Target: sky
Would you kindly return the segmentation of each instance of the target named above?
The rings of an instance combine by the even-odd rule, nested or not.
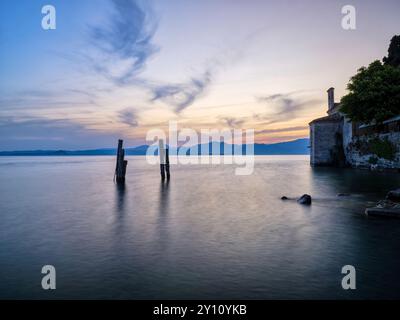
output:
[[[400,0],[371,1],[265,0],[137,0],[0,0],[0,150],[55,149],[82,149],[114,147],[118,138],[125,139],[127,146],[146,144],[146,132],[156,128],[168,130],[168,121],[176,119],[179,128],[205,129],[210,128],[254,129],[256,143],[272,143],[308,137],[308,124],[312,119],[326,115],[327,105],[326,89],[334,86],[336,102],[346,93],[346,85],[357,69],[385,56],[391,37],[400,33]],[[356,30],[342,29],[342,8],[347,4],[356,8]],[[52,5],[56,10],[56,30],[42,29],[43,5]]]

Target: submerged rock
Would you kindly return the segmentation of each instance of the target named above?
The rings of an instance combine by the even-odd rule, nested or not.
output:
[[[297,201],[299,204],[310,205],[312,201],[312,200],[311,196],[307,194],[303,194],[298,200],[297,198]]]
[[[393,202],[390,200],[380,200],[374,207],[368,208],[365,210],[365,214],[368,215],[374,216],[393,217],[400,218],[400,204],[395,202]]]
[[[386,197],[387,200],[390,200],[396,202],[400,202],[400,187],[399,189],[393,190],[388,192],[388,193]]]

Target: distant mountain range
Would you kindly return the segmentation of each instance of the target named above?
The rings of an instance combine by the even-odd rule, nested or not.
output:
[[[309,154],[309,138],[304,138],[291,141],[271,144],[254,144],[254,155],[305,155]],[[107,148],[103,149],[81,150],[36,150],[14,151],[1,151],[0,156],[86,156],[109,155],[116,155],[116,148]],[[125,149],[126,155],[146,155],[147,150],[150,146],[146,145],[141,145],[141,146]],[[225,150],[230,147],[233,147],[223,143],[211,142],[208,146],[210,153],[213,147],[218,148],[218,143],[219,145],[220,154],[225,154]],[[202,147],[207,149],[207,146],[197,145],[199,154]],[[241,147],[245,155],[245,144]],[[189,154],[189,150],[195,147],[190,148],[186,148],[186,153]],[[171,150],[171,154],[173,154],[175,150]]]

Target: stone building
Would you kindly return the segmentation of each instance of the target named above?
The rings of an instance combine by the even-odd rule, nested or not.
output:
[[[341,105],[334,102],[334,88],[328,88],[328,107],[327,116],[316,119],[309,123],[310,129],[310,162],[312,166],[346,166],[368,168],[381,168],[400,169],[400,116],[395,117],[386,121],[379,125],[368,125],[350,122],[339,110]],[[392,149],[391,154],[376,154],[375,150]]]
[[[340,105],[334,102],[334,88],[328,88],[328,116],[316,119],[309,123],[310,129],[310,161],[312,166],[325,166],[344,165],[345,163],[343,143],[343,138],[344,116],[339,111]],[[351,135],[351,131],[346,133]],[[347,140],[350,137],[346,137]]]

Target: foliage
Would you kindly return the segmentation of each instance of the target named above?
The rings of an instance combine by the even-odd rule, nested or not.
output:
[[[368,144],[368,148],[370,152],[374,154],[380,158],[383,158],[389,160],[394,160],[396,155],[397,149],[395,145],[390,141],[386,138],[384,139],[380,139],[377,137],[372,139],[371,139]]]
[[[391,42],[388,51],[388,56],[383,58],[383,62],[394,67],[399,67],[400,65],[400,35],[395,35],[391,40]]]
[[[371,155],[368,161],[372,164],[376,164],[379,158],[383,158],[389,160],[394,160],[396,156],[397,150],[397,146],[386,137],[382,139],[377,136],[373,136],[375,137],[370,137],[366,139],[356,139],[353,143],[353,147],[362,155]]]
[[[352,121],[367,123],[380,123],[392,117],[400,114],[400,68],[396,68],[388,64],[383,64],[377,60],[372,63],[367,67],[363,67],[359,69],[357,74],[353,76],[347,86],[349,93],[341,99],[341,112],[345,113]]]
[[[378,163],[378,157],[375,156],[371,156],[368,161],[369,163],[374,165]]]

